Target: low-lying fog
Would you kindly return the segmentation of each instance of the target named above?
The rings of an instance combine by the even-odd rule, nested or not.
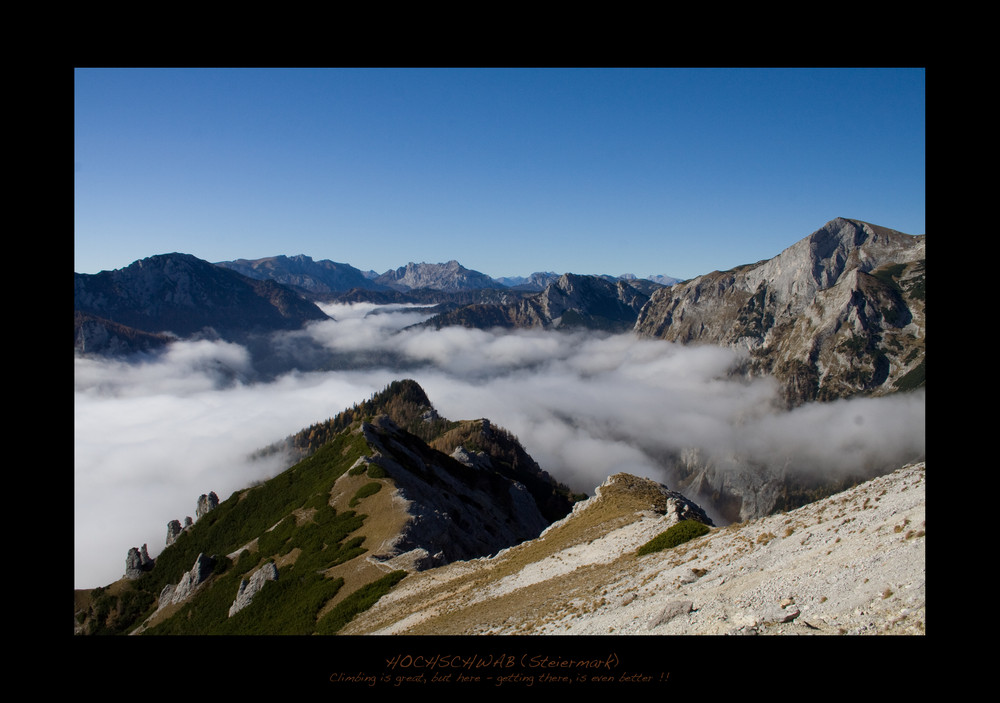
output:
[[[687,347],[625,335],[525,331],[500,333],[460,328],[402,329],[427,317],[422,311],[360,304],[325,306],[334,319],[284,339],[287,349],[319,344],[341,360],[352,360],[350,369],[287,373],[267,382],[249,382],[255,376],[249,353],[239,345],[208,341],[175,343],[164,355],[130,363],[79,358],[75,362],[75,587],[103,586],[123,576],[128,548],[147,544],[153,558],[163,549],[168,521],[194,515],[197,496],[214,490],[220,498],[284,468],[278,461],[250,463],[246,455],[367,398],[396,378],[418,380],[441,415],[450,419],[488,418],[514,433],[543,468],[576,490],[590,492],[611,473],[625,471],[668,482],[656,457],[681,448],[699,448],[712,457],[740,456],[827,472],[845,471],[864,463],[908,462],[924,456],[925,393],[811,405],[788,412],[774,409],[775,386],[767,379],[742,382],[725,378],[737,358],[734,351],[711,347]]]

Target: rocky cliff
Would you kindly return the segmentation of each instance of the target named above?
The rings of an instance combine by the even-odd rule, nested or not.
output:
[[[791,406],[814,400],[827,400],[861,394],[878,395],[923,385],[925,239],[855,220],[837,218],[771,259],[722,272],[713,272],[653,293],[634,326],[638,335],[685,343],[719,344],[748,351],[747,373],[772,374],[781,382],[786,402]]]

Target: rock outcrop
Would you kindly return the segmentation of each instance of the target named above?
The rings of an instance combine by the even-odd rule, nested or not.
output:
[[[231,617],[251,603],[254,597],[264,586],[267,581],[277,580],[278,572],[274,562],[268,562],[254,572],[250,579],[243,579],[240,584],[236,598],[229,610],[229,617]]]
[[[184,573],[176,585],[168,584],[162,589],[159,598],[159,609],[167,605],[180,603],[191,597],[212,572],[215,563],[215,559],[204,554],[199,554],[190,571]]]
[[[196,519],[200,519],[209,512],[217,507],[218,507],[219,501],[217,496],[213,491],[208,494],[204,494],[200,495],[197,501],[196,514]]]
[[[180,535],[182,531],[181,523],[177,520],[171,520],[167,526],[166,546],[173,544]]]
[[[134,580],[153,567],[155,561],[149,557],[146,543],[140,548],[134,547],[130,549],[127,555],[125,577],[131,580]]]
[[[90,314],[76,310],[74,316],[75,350],[84,355],[127,356],[138,352],[159,350],[174,340],[172,336],[145,332]]]
[[[181,522],[175,519],[168,522],[167,529],[166,545],[168,546],[174,543],[183,531],[190,529],[193,526],[194,522],[190,516],[186,516],[182,527]],[[218,507],[219,501],[217,496],[213,491],[208,494],[203,494],[198,497],[196,504],[196,518],[199,519],[211,511]]]

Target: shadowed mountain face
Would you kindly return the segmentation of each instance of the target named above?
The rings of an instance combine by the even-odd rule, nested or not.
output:
[[[783,384],[786,403],[791,406],[814,400],[828,400],[860,394],[878,395],[923,385],[925,236],[913,236],[854,220],[838,218],[769,260],[723,272],[713,272],[653,293],[634,326],[638,335],[685,343],[707,343],[746,349],[750,355],[747,372],[773,374]]]
[[[281,330],[299,329],[308,322],[329,319],[321,310],[292,291],[271,280],[254,280],[186,254],[166,254],[143,259],[123,269],[95,274],[75,274],[74,307],[93,325],[96,318],[145,333],[171,335],[184,338],[198,335],[217,336],[230,341],[244,341],[253,336]],[[119,327],[116,338],[123,338]]]

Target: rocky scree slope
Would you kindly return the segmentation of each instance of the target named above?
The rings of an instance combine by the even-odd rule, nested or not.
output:
[[[925,465],[921,463],[907,466],[833,496],[789,512],[712,530],[706,535],[664,551],[637,557],[637,548],[679,520],[699,517],[698,507],[656,483],[623,474],[611,476],[594,497],[575,506],[573,512],[534,539],[487,558],[458,562],[412,576],[344,628],[343,634],[546,634],[627,635],[924,634],[925,604]]]

